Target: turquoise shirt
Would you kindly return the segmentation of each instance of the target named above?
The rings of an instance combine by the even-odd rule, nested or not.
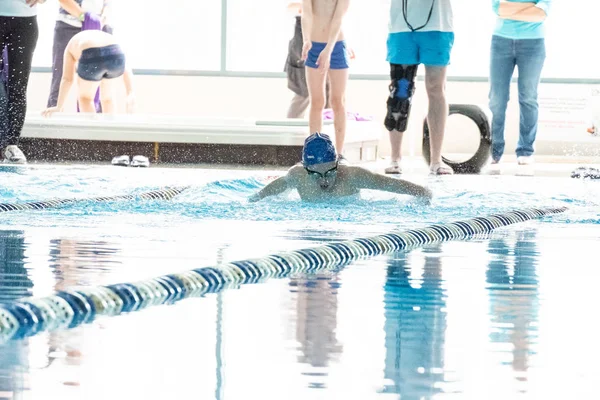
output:
[[[37,15],[37,5],[31,7],[26,4],[26,0],[0,0],[0,16],[9,17],[29,17]]]
[[[536,39],[545,37],[545,33],[544,22],[526,22],[507,19],[498,17],[494,31],[494,35],[496,35],[512,39]],[[509,0],[513,2],[531,2],[536,3],[536,6],[548,14],[552,0]],[[492,6],[495,13],[498,14],[500,4],[500,0],[492,0]]]

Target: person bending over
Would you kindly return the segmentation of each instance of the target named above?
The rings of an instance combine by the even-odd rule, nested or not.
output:
[[[340,164],[333,143],[327,134],[314,133],[305,140],[303,151],[303,163],[294,166],[288,170],[287,174],[271,182],[258,192],[249,197],[249,202],[256,202],[266,197],[280,194],[289,189],[296,189],[303,201],[318,201],[349,196],[359,195],[361,189],[371,189],[415,196],[429,202],[432,196],[431,191],[424,187],[401,179],[397,179],[374,173],[362,167]]]
[[[349,71],[349,62],[350,56],[342,29],[342,21],[349,8],[349,0],[326,1],[320,0],[303,0],[301,21],[303,41],[302,58],[305,62],[307,83],[310,100],[309,127],[311,134],[321,132],[323,123],[323,113],[326,96],[325,91],[326,79],[329,75],[330,95],[330,101],[334,114],[335,144],[338,155],[342,155],[346,131],[345,94]]]
[[[127,67],[124,53],[113,35],[97,30],[91,30],[78,33],[70,40],[65,50],[63,72],[56,106],[47,108],[42,114],[47,117],[56,112],[63,112],[66,99],[72,85],[75,74],[77,74],[78,99],[81,112],[88,113],[95,113],[94,98],[96,91],[100,86],[100,94],[103,113],[111,114],[115,112],[114,98],[118,83],[124,83],[126,94],[126,106],[128,114],[133,111],[134,101],[131,70]]]
[[[52,107],[57,105],[58,96],[60,84],[62,77],[64,52],[68,44],[72,37],[83,30],[88,30],[95,29],[102,30],[108,33],[112,33],[112,27],[105,22],[110,18],[111,10],[111,0],[57,0],[60,6],[55,24],[52,51],[52,76],[51,80],[50,91],[47,102],[47,107]],[[101,113],[98,93],[95,99],[96,107]]]

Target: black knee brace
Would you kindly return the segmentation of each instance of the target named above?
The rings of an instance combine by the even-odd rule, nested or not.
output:
[[[387,113],[384,124],[389,131],[396,130],[402,132],[406,130],[413,96],[415,88],[415,80],[417,73],[418,65],[409,65],[405,67],[395,64],[391,64],[391,77],[392,81],[389,87],[390,93],[387,102]]]

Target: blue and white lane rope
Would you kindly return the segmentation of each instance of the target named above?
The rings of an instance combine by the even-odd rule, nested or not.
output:
[[[283,278],[294,274],[337,268],[361,257],[370,257],[411,248],[429,243],[467,238],[475,235],[488,233],[498,228],[566,211],[564,207],[519,210],[444,224],[438,224],[423,228],[328,244],[317,247],[275,254],[267,257],[240,261],[168,275],[133,283],[123,283],[106,286],[73,288],[42,298],[27,298],[0,306],[0,343],[13,339],[22,339],[42,332],[74,327],[91,322],[98,316],[112,316],[140,310],[155,305],[170,304],[186,298],[200,296],[245,284],[261,282],[271,278]]]
[[[170,200],[175,196],[187,189],[187,187],[174,187],[153,191],[145,192],[138,194],[103,197],[87,198],[57,199],[37,202],[19,203],[0,203],[0,212],[35,210],[54,208],[70,204],[84,202],[105,202],[142,199],[143,200]]]

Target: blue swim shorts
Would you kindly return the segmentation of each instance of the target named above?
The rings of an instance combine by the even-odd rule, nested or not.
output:
[[[426,31],[418,31],[416,32],[407,32],[389,33],[387,41],[387,61],[392,64],[399,64],[414,65],[423,64],[426,66],[448,66],[450,63],[450,56],[454,41],[454,32]]]
[[[335,43],[332,53],[330,63],[330,69],[345,69],[349,68],[349,56],[347,51],[346,42],[343,40]],[[305,62],[305,67],[318,68],[316,63],[319,56],[327,44],[322,42],[312,42],[312,46],[308,53],[307,59]]]

